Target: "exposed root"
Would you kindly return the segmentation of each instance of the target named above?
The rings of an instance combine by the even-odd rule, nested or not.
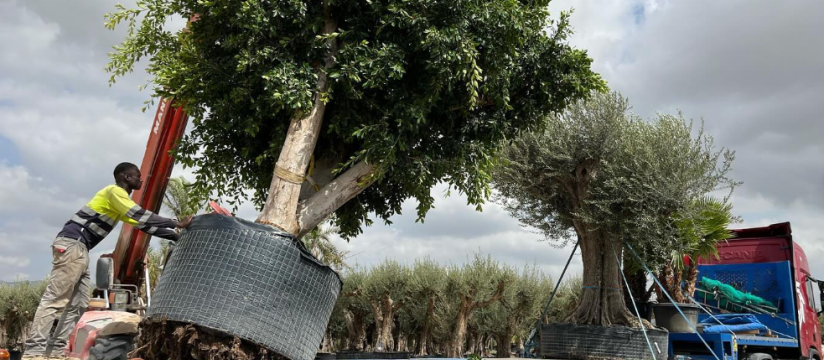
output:
[[[646,329],[655,328],[648,320],[642,318],[640,323],[638,317],[619,302],[612,302],[605,309],[602,303],[598,297],[590,297],[581,301],[563,322],[578,325],[595,325],[608,327],[613,326],[623,326],[633,328],[641,328],[641,322]]]
[[[136,350],[129,354],[130,358],[135,357],[147,360],[287,360],[287,359],[259,345],[214,330],[201,327],[193,324],[162,320],[152,320],[146,319],[141,324],[141,332]]]

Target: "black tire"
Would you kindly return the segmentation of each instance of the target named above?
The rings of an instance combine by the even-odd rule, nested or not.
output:
[[[821,357],[816,350],[812,349],[810,350],[809,359],[812,360],[821,360]]]
[[[89,356],[89,360],[128,360],[127,354],[134,349],[133,338],[130,336],[111,336],[113,337],[100,338],[96,339],[95,344],[90,350]]]
[[[753,354],[748,354],[745,360],[773,360],[773,358],[771,355],[763,353],[751,353]]]

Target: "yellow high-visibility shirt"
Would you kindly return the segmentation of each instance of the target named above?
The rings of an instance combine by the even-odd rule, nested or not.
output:
[[[115,185],[109,185],[97,192],[94,197],[65,224],[58,236],[74,238],[80,240],[90,250],[102,241],[112,230],[118,221],[123,221],[148,234],[176,241],[178,236],[174,229],[176,224],[173,220],[160,216],[142,208],[132,201],[125,189]]]

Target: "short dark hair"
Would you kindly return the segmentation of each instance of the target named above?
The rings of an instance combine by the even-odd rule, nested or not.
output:
[[[139,170],[138,166],[134,164],[126,162],[125,162],[118,164],[115,168],[113,174],[115,178],[129,170],[134,169]]]

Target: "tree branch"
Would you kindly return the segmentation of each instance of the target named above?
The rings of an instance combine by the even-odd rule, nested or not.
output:
[[[309,113],[297,112],[291,120],[283,146],[275,167],[266,202],[256,222],[263,224],[271,225],[295,235],[299,234],[301,229],[297,218],[300,198],[301,185],[311,158],[316,146],[326,109],[325,95],[329,88],[328,71],[335,63],[335,56],[338,51],[338,43],[336,37],[331,37],[326,40],[329,48],[325,55],[325,61],[323,69],[319,69],[317,75],[317,83],[314,95],[314,105]],[[330,0],[326,0],[322,3],[325,22],[323,34],[328,35],[334,32],[337,28],[337,21],[332,15]]]
[[[374,180],[369,177],[377,166],[361,162],[352,167],[325,186],[309,198],[301,202],[298,207],[298,223],[299,227],[298,238],[302,237],[330,215],[341,206],[356,196],[372,183]]]
[[[498,287],[496,291],[488,300],[480,302],[476,302],[470,306],[472,310],[480,308],[484,308],[490,305],[501,298],[502,295],[505,288],[505,282],[501,281],[503,282],[499,282]]]
[[[404,301],[402,300],[401,300],[392,306],[392,311],[394,312],[396,311],[404,305]]]

